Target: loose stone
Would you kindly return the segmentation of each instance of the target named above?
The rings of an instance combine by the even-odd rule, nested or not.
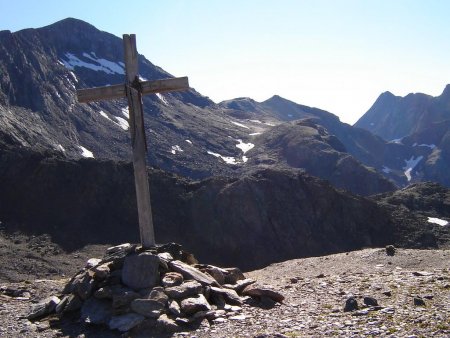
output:
[[[164,290],[166,294],[170,297],[175,299],[179,299],[188,297],[196,295],[202,293],[203,287],[202,289],[202,285],[198,282],[194,280],[195,281],[188,281],[178,286],[171,287],[167,288]]]
[[[144,316],[134,313],[128,313],[118,316],[113,316],[108,323],[109,328],[112,329],[116,329],[122,332],[125,332],[131,329],[141,323],[145,318]]]
[[[136,299],[131,302],[130,306],[131,310],[146,317],[151,318],[158,318],[164,308],[164,306],[162,303],[155,300],[149,299]]]
[[[353,311],[358,309],[358,304],[355,298],[353,297],[351,297],[347,299],[344,307],[344,312],[348,312]]]
[[[190,315],[196,312],[201,311],[210,311],[211,307],[204,296],[200,293],[197,297],[187,298],[181,301],[180,307],[182,312],[188,315]]]

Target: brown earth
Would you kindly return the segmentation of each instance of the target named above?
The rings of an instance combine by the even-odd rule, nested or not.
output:
[[[450,330],[450,250],[421,250],[397,249],[395,256],[387,256],[384,249],[367,249],[346,253],[292,260],[274,264],[262,269],[245,274],[263,284],[269,284],[286,297],[282,304],[263,303],[256,307],[245,305],[229,313],[228,319],[220,323],[208,323],[204,321],[196,330],[166,335],[144,332],[134,332],[131,337],[312,337],[328,336],[353,337],[449,337]],[[0,236],[0,263],[1,267],[0,282],[0,337],[121,337],[121,333],[108,331],[103,327],[88,326],[77,322],[77,316],[60,320],[55,316],[31,323],[26,317],[31,304],[51,295],[58,294],[70,276],[83,266],[88,258],[102,256],[105,246],[88,246],[76,252],[66,253],[44,236],[31,238],[20,235]],[[343,312],[346,299],[354,295],[359,305],[359,311]],[[364,306],[363,299],[366,295],[375,298],[381,307],[377,310]],[[426,306],[414,306],[414,297],[422,297]]]

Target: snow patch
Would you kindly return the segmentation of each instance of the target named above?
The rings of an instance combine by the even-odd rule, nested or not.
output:
[[[241,139],[237,139],[238,143],[239,142],[236,146],[237,148],[241,149],[241,150],[244,154],[248,151],[254,147],[254,144],[250,143],[244,143]]]
[[[81,155],[86,158],[94,158],[94,157],[93,153],[84,147],[80,145],[77,147],[82,151]]]
[[[402,144],[402,138],[397,138],[399,139],[394,139],[389,142],[391,142],[399,144]]]
[[[384,166],[383,165],[382,171],[387,174],[388,174],[393,170],[389,168],[390,167]]]
[[[264,122],[265,125],[271,126],[275,126],[275,124],[267,122]]]
[[[60,144],[59,143],[56,147],[56,149],[62,152],[65,152],[65,148]]]
[[[97,58],[94,52],[90,53],[95,56],[93,57],[86,53],[83,53],[83,56],[101,65],[101,67],[110,71],[113,73],[122,74],[120,75],[125,75],[125,71],[123,67],[119,64],[102,58]]]
[[[123,108],[122,107],[121,111],[124,116],[128,119],[129,119],[129,111],[127,107]]]
[[[225,162],[228,164],[236,165],[237,163],[235,158],[233,157],[229,157],[220,155],[220,154],[209,151],[207,151],[207,153],[218,158],[220,158]]]
[[[443,220],[438,218],[428,217],[428,220],[426,220],[430,223],[439,224],[437,225],[446,226],[449,222],[445,220]]]
[[[75,82],[78,82],[78,79],[75,74],[71,71],[69,71],[69,73],[72,77]]]
[[[428,148],[432,149],[436,148],[436,145],[434,144],[420,144],[417,146],[422,147],[430,147]]]
[[[243,128],[250,129],[250,128],[240,123],[233,121],[230,122],[232,123]]]
[[[143,78],[140,74],[139,76],[139,80],[142,81],[148,81],[148,79],[144,77]]]
[[[168,102],[162,94],[158,93],[156,93],[156,95],[161,102],[167,106],[169,105]]]
[[[244,157],[243,155],[242,160],[244,163],[248,161],[248,159],[245,155]]]
[[[186,141],[185,139],[186,142],[192,145],[192,141],[191,141],[187,139]]]
[[[183,151],[179,145],[175,145],[171,147],[171,152],[172,154],[176,154],[176,152],[183,152]]]
[[[254,136],[262,134],[261,132],[257,132],[253,133],[250,133],[249,136]]]
[[[103,117],[111,121],[112,121],[108,115],[103,111],[101,111],[103,110],[99,111],[99,114]]]
[[[117,124],[124,130],[128,130],[129,126],[128,120],[125,119],[121,117],[114,116],[114,118],[117,120]]]
[[[82,67],[90,69],[96,71],[100,71],[104,72],[108,74],[119,74],[124,75],[125,73],[123,66],[115,62],[110,61],[105,59],[92,57],[92,56],[86,53],[82,53],[84,57],[94,62],[95,63],[90,63],[82,60],[73,54],[71,53],[65,53],[64,57],[68,60],[60,60],[68,70],[73,70],[77,67]]]
[[[412,177],[411,176],[412,171],[416,166],[423,158],[423,156],[419,156],[416,158],[413,157],[415,156],[410,156],[412,157],[408,160],[405,160],[406,164],[403,168],[405,171],[404,173],[407,178],[408,182],[411,181]]]
[[[259,120],[249,120],[249,122],[258,123],[258,124],[262,124],[263,123]]]

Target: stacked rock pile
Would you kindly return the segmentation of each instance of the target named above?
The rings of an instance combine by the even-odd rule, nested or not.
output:
[[[106,325],[110,328],[125,332],[135,328],[152,328],[169,331],[185,330],[206,320],[210,324],[221,321],[239,311],[242,303],[257,304],[261,302],[283,302],[284,296],[266,287],[260,286],[253,280],[246,278],[238,268],[220,268],[212,265],[198,264],[193,256],[184,252],[179,244],[171,243],[144,250],[138,246],[127,243],[107,249],[105,256],[101,259],[90,259],[85,267],[70,280],[59,297],[53,296],[33,306],[28,318],[34,319],[56,313],[59,317],[69,312],[80,311],[80,320],[86,323]]]

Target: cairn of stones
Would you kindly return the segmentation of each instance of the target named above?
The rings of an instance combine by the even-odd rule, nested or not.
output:
[[[171,243],[144,250],[139,246],[128,243],[108,248],[102,259],[92,258],[66,285],[61,295],[48,298],[32,306],[29,316],[29,320],[51,315],[61,316],[79,311],[81,322],[108,326],[112,330],[127,331],[142,328],[173,332],[187,329],[203,323],[209,325],[223,321],[233,316],[239,316],[242,304],[257,305],[263,302],[283,302],[284,296],[249,279],[237,268],[224,268],[198,263],[192,255],[184,252],[179,244]]]

